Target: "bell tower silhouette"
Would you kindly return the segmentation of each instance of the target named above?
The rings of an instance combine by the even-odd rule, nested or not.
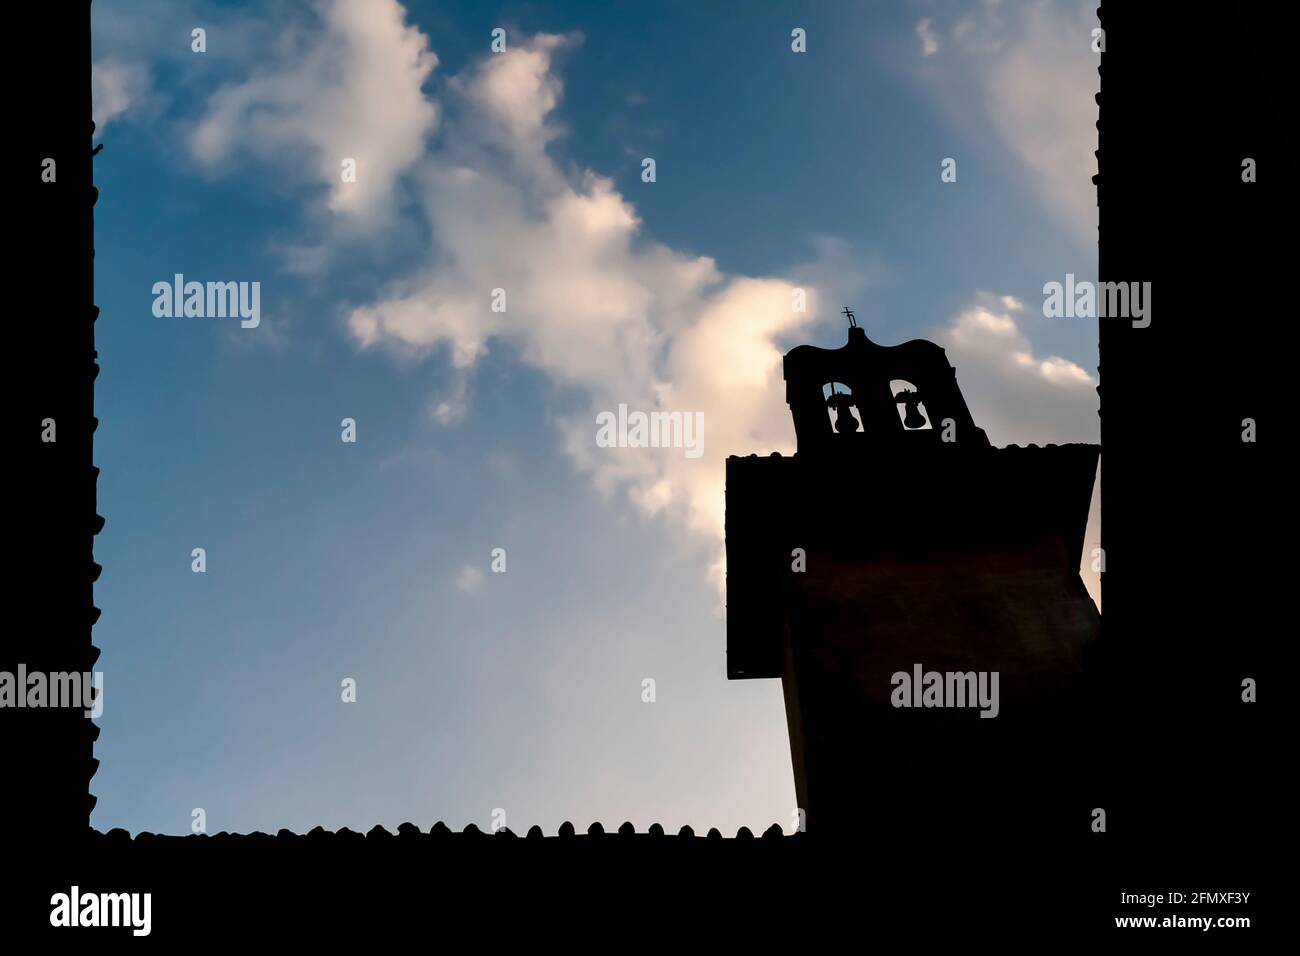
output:
[[[1100,616],[1078,572],[1099,452],[1095,444],[994,448],[972,417],[943,348],[924,340],[883,347],[871,341],[848,308],[848,342],[838,350],[799,345],[784,356],[784,379],[798,442],[795,456],[729,456],[726,470],[727,672],[730,679],[778,678],[782,681],[797,799],[810,834],[871,818],[887,818],[895,835],[921,830],[931,833],[1012,813],[1018,826],[1035,817],[1022,804],[1035,775],[1047,780],[1068,772],[1068,761],[1056,760],[1064,734],[1077,723],[1085,686],[1085,654],[1099,633]],[[930,673],[996,677],[999,700],[995,719],[982,719],[974,706],[899,706],[896,675]]]

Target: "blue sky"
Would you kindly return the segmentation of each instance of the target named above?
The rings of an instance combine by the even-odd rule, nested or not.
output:
[[[793,344],[841,345],[845,304],[882,345],[925,336],[946,346],[973,414],[997,444],[1096,439],[1096,323],[1041,316],[1043,283],[1095,276],[1095,55],[1088,50],[1094,5],[1059,2],[728,4],[395,3],[389,0],[256,4],[95,2],[96,183],[99,510],[108,522],[96,542],[99,666],[106,674],[95,826],[188,833],[193,808],[204,808],[210,830],[490,823],[499,807],[514,830],[574,823],[789,827],[795,801],[779,682],[726,682],[721,584],[722,469],[726,454],[794,450],[779,358]],[[596,447],[594,414],[620,404],[703,411],[706,453]],[[179,272],[191,280],[261,282],[261,320],[154,317],[152,285]],[[940,163],[957,159],[957,182],[940,182]],[[357,421],[357,442],[340,441],[342,419]],[[357,702],[341,701],[340,681],[355,678]],[[357,159],[357,182],[341,181],[343,159]],[[191,571],[193,548],[206,549],[207,572]],[[492,549],[506,549],[506,573],[491,571]],[[505,29],[506,52],[490,52],[492,29]],[[808,312],[791,309],[794,288],[808,292]],[[791,51],[792,29],[806,31],[806,53]],[[656,182],[642,182],[643,158],[655,158]],[[206,53],[191,50],[194,28],[206,30]],[[490,310],[493,288],[506,291],[506,311]],[[655,680],[656,701],[642,702],[643,679]]]

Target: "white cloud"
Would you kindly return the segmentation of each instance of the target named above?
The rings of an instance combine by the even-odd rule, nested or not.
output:
[[[1096,240],[1097,205],[1095,187],[1091,180],[1097,171],[1096,157],[1098,108],[1094,98],[1099,88],[1098,59],[1089,49],[1089,29],[1095,25],[1095,13],[1076,16],[1052,6],[1032,6],[1026,9],[1023,41],[1010,45],[1000,63],[988,75],[986,91],[988,114],[999,131],[1037,178],[1041,192],[1090,243]]]
[[[96,128],[95,135],[99,139],[109,122],[125,114],[134,107],[138,107],[143,99],[149,94],[150,84],[148,73],[142,66],[108,59],[101,59],[92,65],[92,94],[93,108],[92,117]]]
[[[462,593],[473,594],[482,590],[485,577],[482,571],[478,568],[467,564],[459,572],[456,579],[456,586]]]
[[[782,276],[729,275],[708,257],[688,255],[643,238],[635,208],[610,180],[590,170],[561,168],[546,151],[561,131],[553,116],[564,92],[553,59],[581,41],[576,37],[513,38],[508,52],[485,57],[446,83],[448,116],[436,147],[424,135],[440,110],[420,90],[434,57],[388,0],[380,28],[336,14],[352,4],[337,0],[326,36],[305,53],[304,64],[219,91],[198,135],[198,148],[220,157],[264,127],[251,104],[266,103],[316,119],[294,121],[273,133],[277,147],[292,152],[295,136],[324,158],[352,135],[357,118],[347,110],[331,114],[332,102],[358,103],[358,92],[337,87],[353,81],[370,90],[371,80],[349,73],[315,86],[327,51],[355,44],[339,32],[358,31],[366,36],[363,60],[406,64],[390,73],[384,101],[403,105],[374,126],[406,151],[389,164],[389,182],[405,171],[429,245],[423,265],[405,273],[388,291],[349,310],[346,326],[359,348],[385,348],[410,358],[444,354],[454,369],[451,392],[433,398],[428,411],[441,424],[454,424],[466,415],[468,375],[493,342],[502,342],[581,403],[556,421],[566,453],[602,494],[622,493],[642,513],[670,519],[711,550],[713,581],[722,588],[725,458],[730,454],[792,452],[795,444],[781,379],[782,355],[814,318],[835,307],[825,292],[844,293],[843,275],[854,268],[842,243],[820,239],[817,262]],[[945,329],[952,354],[963,363],[962,383],[980,422],[1003,441],[1053,440],[1061,428],[1048,409],[1086,409],[1090,394],[1088,373],[1059,357],[1037,358],[1011,315],[1022,303],[988,296]],[[704,455],[691,459],[679,449],[601,448],[596,446],[596,415],[625,403],[632,409],[704,413]],[[482,585],[482,574],[466,568],[456,584],[469,593]],[[795,288],[807,293],[807,311],[793,310]],[[492,310],[496,289],[505,290],[505,311]],[[389,128],[403,115],[419,130]]]
[[[794,312],[790,278],[726,276],[706,257],[688,256],[640,239],[636,211],[610,180],[585,170],[567,176],[544,151],[556,133],[550,117],[563,92],[551,58],[576,40],[543,36],[514,42],[507,53],[489,57],[449,85],[460,106],[448,149],[432,153],[415,176],[436,247],[429,267],[405,279],[402,292],[353,309],[347,325],[361,347],[383,346],[420,356],[444,345],[455,368],[470,369],[494,339],[512,344],[526,362],[546,371],[558,385],[578,388],[587,398],[584,411],[558,421],[567,453],[605,494],[623,490],[640,511],[672,517],[714,548],[716,582],[721,583],[724,466],[727,454],[793,450],[792,430],[782,396],[778,339],[806,325],[818,311],[817,289],[808,287],[808,312]],[[704,412],[704,456],[689,460],[678,450],[597,448],[596,412],[616,409],[621,402],[633,409]],[[491,311],[492,289],[505,289],[506,311]]]
[[[300,47],[276,65],[245,81],[219,88],[209,99],[205,113],[190,132],[190,153],[204,165],[217,165],[244,150],[268,161],[305,165],[317,181],[328,186],[328,208],[364,225],[382,222],[388,212],[397,178],[423,155],[427,136],[434,130],[438,117],[437,105],[423,94],[422,87],[438,63],[419,30],[405,24],[405,10],[394,0],[330,0],[321,6],[322,27],[306,39],[290,32],[284,42]],[[343,182],[343,160],[356,160],[356,182]]]
[[[936,102],[948,111],[955,124],[967,126],[974,135],[983,135],[979,127],[990,127],[1030,176],[1040,198],[1071,227],[1072,233],[1090,245],[1097,241],[1096,189],[1091,180],[1097,171],[1096,158],[1098,108],[1094,98],[1099,89],[1098,55],[1091,52],[1091,30],[1097,26],[1096,3],[1089,0],[1035,0],[1011,6],[984,4],[972,11],[962,5],[963,16],[931,29],[945,30],[951,39],[943,56],[925,56],[924,72],[931,83]]]
[[[537,163],[534,174],[544,165],[543,149],[560,132],[547,121],[561,97],[562,84],[551,72],[552,57],[559,51],[581,42],[581,35],[563,36],[539,33],[524,44],[513,43],[507,54],[490,56],[467,76],[457,78],[453,85],[481,114],[486,121],[484,131],[503,145],[520,161]]]
[[[469,392],[468,374],[458,373],[454,377],[450,388],[431,402],[428,409],[430,417],[440,425],[449,427],[459,424],[466,418],[469,408],[468,396]]]
[[[932,22],[930,18],[925,18],[916,23],[916,32],[921,44],[921,54],[925,57],[932,56],[940,51],[940,42],[932,27]]]
[[[1098,433],[1096,378],[1078,364],[1060,356],[1037,356],[1006,300],[1020,306],[1012,297],[981,294],[934,335],[935,340],[946,347],[950,360],[957,370],[959,384],[976,420],[987,431],[993,444],[1097,441]]]

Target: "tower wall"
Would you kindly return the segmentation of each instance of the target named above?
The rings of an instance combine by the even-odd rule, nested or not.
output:
[[[1022,822],[1035,811],[1021,802],[1036,786],[1077,771],[1058,758],[1081,718],[1088,654],[1100,630],[1100,616],[1079,575],[1082,544],[1098,457],[1096,445],[960,450],[949,448],[922,449],[889,465],[875,459],[733,458],[728,461],[727,504],[728,590],[728,670],[731,677],[780,677],[783,681],[797,795],[811,832],[873,812],[905,830],[965,825],[969,813],[986,820],[1011,812]],[[981,718],[978,707],[895,707],[893,675],[919,666],[926,672],[997,672],[997,717]]]

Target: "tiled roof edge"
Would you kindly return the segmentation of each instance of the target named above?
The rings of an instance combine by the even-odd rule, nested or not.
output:
[[[258,831],[243,833],[220,832],[213,834],[159,834],[143,831],[133,836],[124,828],[113,828],[107,832],[91,829],[92,838],[105,840],[115,843],[169,841],[283,840],[287,841],[316,840],[333,837],[343,840],[448,839],[562,840],[588,838],[600,838],[614,840],[637,838],[644,840],[665,839],[690,840],[694,839],[740,841],[757,839],[750,828],[742,826],[733,837],[724,837],[717,828],[711,828],[702,838],[687,824],[675,834],[668,834],[660,824],[653,824],[645,831],[639,832],[627,821],[614,832],[607,832],[599,822],[592,823],[581,835],[569,821],[561,825],[555,834],[548,836],[537,826],[532,826],[523,837],[506,827],[490,834],[471,823],[460,831],[454,831],[440,820],[426,831],[409,822],[398,825],[396,834],[378,824],[364,833],[345,827],[332,831],[318,825],[305,834],[283,829],[274,834]],[[762,832],[762,839],[775,839],[799,835],[785,833],[779,824],[774,823]]]

